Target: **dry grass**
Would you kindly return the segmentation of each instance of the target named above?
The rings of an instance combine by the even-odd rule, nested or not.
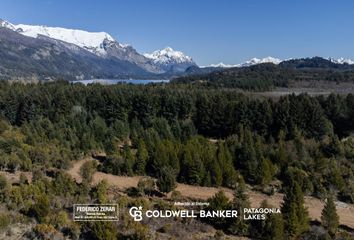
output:
[[[0,171],[0,174],[6,177],[7,181],[12,184],[15,183],[19,183],[20,181],[20,175],[23,174],[25,175],[28,181],[28,182],[32,182],[32,172],[29,172],[17,171],[14,173],[12,173],[4,171]]]
[[[225,188],[203,187],[178,183],[176,190],[180,192],[182,196],[189,198],[205,200],[211,197],[220,190],[223,190],[230,199],[234,196],[232,190]],[[106,180],[111,185],[122,191],[131,187],[136,187],[141,177],[137,176],[134,177],[120,176],[99,172],[95,172],[93,179],[93,184],[95,185],[102,180]],[[277,193],[271,196],[250,190],[248,190],[247,193],[249,197],[252,207],[258,207],[263,200],[267,200],[268,203],[276,207],[280,207],[283,200],[283,194]],[[340,217],[340,223],[354,229],[354,204],[348,204],[340,202],[336,202],[337,208],[337,212]],[[311,197],[305,197],[305,205],[308,209],[311,219],[320,221],[321,212],[325,203],[319,199]],[[81,182],[80,168],[85,161],[92,161],[92,158],[87,158],[74,163],[72,167],[67,171],[77,182]],[[31,181],[33,175],[29,172],[22,172],[10,173],[1,171],[0,173],[6,177],[10,183],[18,183],[20,174],[24,173],[29,181]]]
[[[220,190],[223,190],[228,197],[232,200],[233,194],[231,189],[224,188],[206,187],[195,186],[178,183],[176,190],[180,192],[182,196],[190,198],[205,200],[211,197]],[[133,177],[120,176],[99,172],[95,172],[93,180],[93,184],[97,184],[100,180],[107,180],[109,184],[114,186],[122,190],[132,187],[136,187],[141,177],[137,176]],[[271,196],[250,190],[248,190],[247,193],[249,197],[252,207],[259,207],[262,201],[265,200],[270,204],[276,207],[280,207],[283,200],[283,194],[277,193]],[[354,205],[337,202],[337,212],[340,217],[340,223],[349,227],[354,228]],[[305,197],[305,206],[308,208],[309,214],[312,220],[320,221],[321,213],[325,203],[319,199],[311,197]],[[93,159],[85,159],[75,163],[72,168],[67,172],[78,181],[82,181],[79,175],[79,169],[84,162]]]

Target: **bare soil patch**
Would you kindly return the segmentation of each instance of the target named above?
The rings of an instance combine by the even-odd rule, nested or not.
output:
[[[23,174],[25,175],[28,181],[28,182],[32,182],[32,172],[17,171],[13,173],[5,171],[0,171],[0,174],[6,177],[7,181],[12,184],[21,182],[20,181],[20,175]]]
[[[228,198],[232,199],[233,195],[233,190],[225,188],[205,187],[196,186],[178,183],[176,189],[184,197],[196,199],[205,200],[215,195],[219,190],[223,190]],[[126,190],[127,188],[136,187],[142,176],[136,176],[132,177],[124,176],[118,176],[101,172],[96,172],[94,175],[92,184],[95,185],[105,179],[109,184],[122,191]],[[248,190],[247,192],[252,207],[259,207],[263,200],[267,200],[269,204],[273,205],[275,207],[280,207],[283,200],[283,194],[277,193],[270,196],[256,191]],[[349,204],[341,202],[336,202],[337,212],[340,218],[340,224],[347,226],[354,229],[354,204]],[[325,203],[321,200],[313,197],[305,196],[305,205],[309,211],[310,219],[320,221],[321,213]],[[15,173],[11,173],[0,170],[0,174],[4,175],[10,183],[18,183],[21,172],[25,175],[30,182],[32,178],[32,172],[24,172],[18,171]],[[75,162],[72,167],[67,172],[78,182],[82,181],[80,174],[80,168],[85,161],[92,161],[92,158],[88,158]]]
[[[220,190],[223,190],[231,200],[233,196],[233,190],[225,188],[205,187],[195,186],[178,183],[176,189],[178,191],[185,197],[197,199],[206,200],[211,197]],[[123,191],[128,188],[132,187],[136,187],[141,177],[139,176],[130,177],[124,176],[118,176],[100,172],[95,172],[93,179],[93,184],[96,184],[104,179],[110,184]],[[283,200],[283,194],[277,193],[271,196],[250,190],[247,191],[252,207],[259,207],[263,200],[267,200],[269,204],[273,205],[275,207],[280,207]],[[354,229],[354,205],[340,202],[337,202],[337,212],[340,217],[340,223]],[[321,213],[325,203],[322,200],[306,196],[305,199],[305,205],[308,209],[311,219],[314,220],[320,221]],[[89,158],[75,162],[72,168],[67,172],[77,181],[82,181],[79,172],[81,166],[85,161],[94,160]]]

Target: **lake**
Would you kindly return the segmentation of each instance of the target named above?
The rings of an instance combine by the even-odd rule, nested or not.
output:
[[[113,79],[91,79],[89,80],[82,80],[72,81],[72,83],[81,83],[85,85],[95,83],[97,83],[105,85],[111,85],[120,83],[135,84],[143,84],[143,85],[151,83],[167,83],[171,80],[155,79]]]

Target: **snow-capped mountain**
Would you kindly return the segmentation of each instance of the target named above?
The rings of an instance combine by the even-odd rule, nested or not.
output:
[[[79,53],[81,48],[101,58],[110,59],[116,59],[134,64],[146,71],[156,74],[162,74],[166,72],[173,73],[184,72],[188,66],[196,65],[191,58],[185,55],[181,52],[172,50],[172,48],[168,48],[158,51],[146,56],[137,52],[133,47],[127,44],[122,44],[117,41],[109,34],[105,32],[90,32],[82,30],[70,29],[59,27],[54,27],[20,24],[14,24],[0,19],[0,26],[11,30],[26,37],[50,41],[51,43],[63,45],[72,51]]]
[[[193,62],[192,58],[184,54],[183,52],[174,50],[170,47],[167,47],[161,50],[157,50],[152,53],[145,53],[144,56],[151,59],[155,62],[161,64],[167,64],[171,62],[179,63],[188,62]]]
[[[147,58],[152,60],[152,62],[160,66],[167,71],[185,71],[188,67],[192,66],[196,66],[196,64],[191,57],[187,56],[183,52],[174,50],[170,47],[167,47],[161,50],[157,50],[151,53],[146,53],[143,55]]]
[[[279,59],[279,58],[270,57],[267,57],[263,58],[253,58],[249,60],[242,63],[236,64],[225,64],[221,62],[221,63],[216,64],[212,64],[208,66],[203,66],[201,67],[208,68],[206,67],[221,68],[226,68],[241,67],[245,67],[259,64],[264,63],[272,63],[277,65],[285,61],[292,60],[292,58],[284,60]],[[343,58],[333,59],[335,58],[327,58],[327,60],[337,64],[343,64],[354,65],[354,60]]]
[[[352,65],[354,64],[354,60],[342,58],[335,59],[331,58],[329,58],[327,59],[334,63],[341,64],[345,64]]]
[[[206,67],[225,68],[241,67],[245,67],[259,64],[266,63],[272,63],[277,65],[278,64],[283,61],[280,59],[268,56],[269,57],[261,58],[253,58],[242,63],[236,64],[225,64],[221,62],[221,63],[216,64],[212,64]]]
[[[193,59],[179,51],[174,51],[172,48],[168,47],[162,50],[155,51],[151,54],[140,55],[134,48],[127,44],[122,44],[115,40],[112,36],[105,32],[89,32],[81,30],[69,29],[58,27],[36,26],[20,24],[16,25],[9,23],[7,24],[17,32],[26,36],[37,38],[38,37],[44,36],[66,42],[76,45],[97,55],[104,57],[108,55],[111,57],[116,57],[122,60],[131,61],[149,71],[156,73],[162,73],[165,71],[170,71],[171,66],[176,69],[176,64],[179,65],[184,64],[191,65],[190,62],[194,64]],[[158,69],[156,66],[151,66],[151,60],[154,65],[162,66],[163,70]],[[185,71],[184,67],[181,71]]]
[[[211,64],[208,66],[203,66],[201,67],[206,67],[221,68],[227,68],[240,67],[240,64],[234,64],[236,65],[229,64],[225,64],[222,62],[215,64]]]
[[[269,57],[261,58],[262,59],[257,58],[253,58],[245,62],[240,64],[240,66],[244,67],[245,66],[250,66],[259,64],[264,63],[272,63],[277,65],[278,64],[283,61],[281,60],[280,59],[268,56]]]
[[[180,51],[174,50],[170,47],[150,53],[140,54],[130,45],[118,43],[110,34],[103,32],[90,32],[82,30],[21,24],[14,24],[0,19],[0,50],[2,57],[0,64],[0,79],[7,79],[13,77],[21,78],[31,76],[43,79],[65,78],[69,79],[94,78],[106,77],[111,78],[152,76],[159,77],[164,76],[168,77],[186,74],[206,73],[219,70],[223,68],[244,67],[265,63],[282,64],[287,62],[274,57],[254,58],[239,64],[227,64],[221,63],[199,68],[192,58]],[[354,61],[350,59],[338,58],[340,59],[327,58],[326,61],[343,65],[338,67],[349,68],[345,64],[354,66]],[[294,65],[296,61],[287,64]],[[328,66],[320,61],[322,65]]]
[[[7,21],[0,19],[0,26],[3,27],[10,29],[15,31],[16,29],[16,27],[14,25]]]
[[[68,29],[57,27],[38,26],[34,26],[28,25],[20,24],[15,26],[17,32],[23,35],[30,37],[36,38],[40,36],[44,36],[55,39],[74,44],[91,52],[95,54],[106,54],[106,52],[103,45],[104,41],[115,41],[112,36],[105,32],[89,32],[80,30]]]
[[[116,42],[112,36],[105,32],[89,32],[81,30],[69,29],[58,27],[52,27],[33,25],[18,24],[18,25],[13,24],[7,21],[1,21],[1,26],[15,31],[23,35],[30,37],[36,38],[45,36],[46,37],[58,40],[76,45],[95,54],[100,55],[106,54],[103,43],[108,41],[111,42]],[[120,47],[124,47],[126,45],[119,44]]]

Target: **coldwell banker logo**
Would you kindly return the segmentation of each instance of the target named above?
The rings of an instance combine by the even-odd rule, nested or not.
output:
[[[181,210],[148,210],[144,212],[142,206],[137,207],[135,206],[129,209],[129,213],[132,218],[136,221],[141,221],[143,220],[143,216],[149,218],[168,218],[172,217],[191,218],[198,218],[196,217],[203,218],[237,218],[238,215],[237,210],[218,210],[214,211],[204,210],[197,211],[193,210],[185,210],[187,209]]]
[[[142,206],[138,206],[140,207],[131,207],[129,211],[129,213],[134,219],[134,221],[142,221],[143,217],[142,216]]]

